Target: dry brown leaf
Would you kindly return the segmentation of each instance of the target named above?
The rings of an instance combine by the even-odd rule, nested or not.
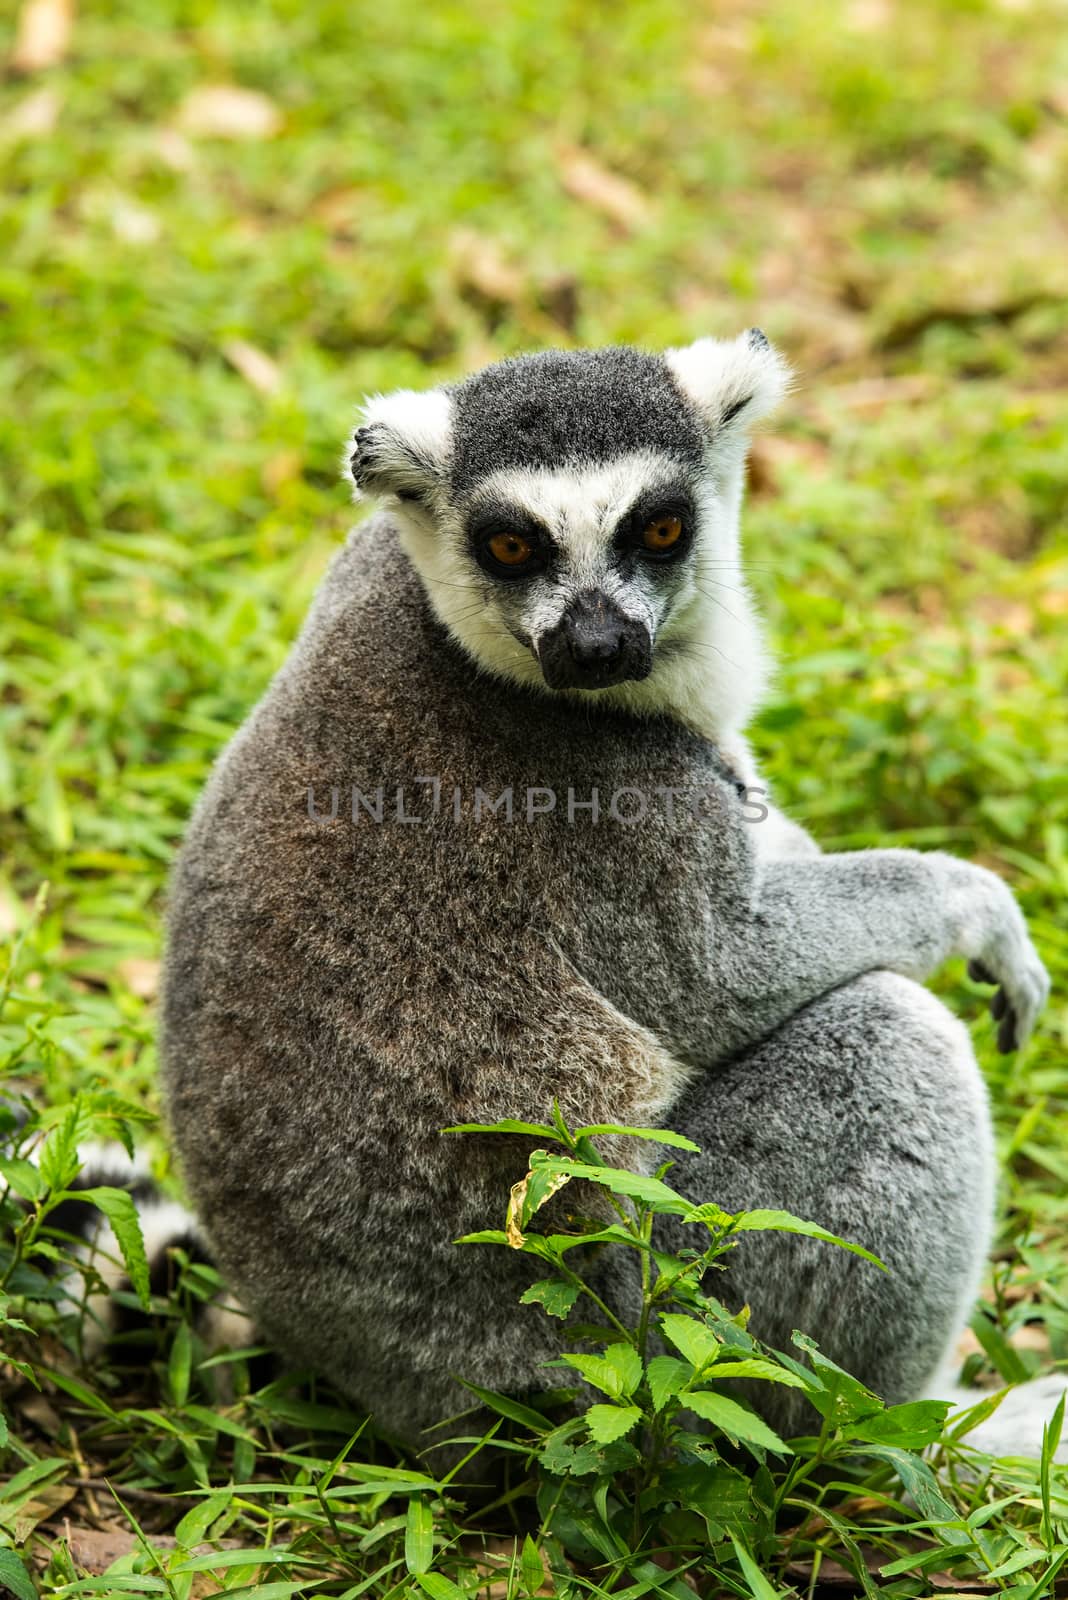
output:
[[[144,999],[153,999],[158,992],[161,963],[156,959],[140,957],[129,957],[118,963],[117,970],[119,975],[133,994]]]
[[[191,91],[181,106],[178,116],[178,127],[180,131],[193,136],[241,140],[257,140],[271,138],[281,129],[282,113],[268,96],[259,91],[228,84],[199,86]]]
[[[63,1518],[63,1536],[67,1543],[74,1563],[91,1575],[100,1575],[106,1572],[113,1562],[141,1548],[141,1541],[128,1526],[109,1523],[99,1528],[72,1525],[68,1518]],[[240,1541],[233,1539],[221,1539],[215,1545],[199,1544],[190,1552],[197,1556],[239,1547]],[[219,1593],[217,1581],[211,1574],[205,1574],[194,1583],[193,1595],[209,1595]],[[170,1551],[178,1547],[174,1535],[153,1534],[150,1541],[153,1550]]]
[[[0,125],[0,139],[9,142],[42,137],[52,132],[58,119],[61,101],[57,92],[52,86],[45,86],[29,93],[14,106]]]
[[[94,1576],[103,1574],[115,1561],[139,1548],[139,1542],[135,1534],[127,1527],[111,1524],[99,1528],[72,1526],[68,1519],[64,1519],[64,1536],[75,1566]]]
[[[16,1544],[23,1544],[38,1525],[52,1517],[75,1497],[77,1490],[76,1484],[69,1482],[48,1484],[36,1491],[32,1499],[23,1503],[11,1519],[10,1532]]]
[[[490,237],[468,228],[454,230],[449,242],[449,252],[454,271],[461,284],[474,290],[485,299],[494,302],[510,304],[522,299],[526,285],[522,272],[507,260],[499,244]]]
[[[222,347],[223,354],[230,363],[253,388],[265,395],[277,394],[282,382],[281,369],[271,357],[257,347],[243,340],[232,339],[225,342]]]
[[[529,1171],[526,1177],[511,1186],[506,1219],[506,1234],[508,1244],[514,1249],[523,1249],[524,1239],[519,1222],[531,1175]]]
[[[587,151],[578,146],[564,145],[557,149],[557,167],[561,184],[571,196],[606,216],[625,232],[634,232],[651,220],[653,209],[650,199],[629,180],[605,167]]]
[[[19,16],[11,59],[11,65],[15,71],[28,73],[46,69],[60,63],[68,53],[74,18],[74,0],[24,0]]]

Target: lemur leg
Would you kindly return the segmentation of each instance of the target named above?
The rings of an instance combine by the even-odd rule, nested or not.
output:
[[[753,1331],[775,1347],[789,1351],[794,1328],[812,1335],[825,1353],[892,1403],[921,1396],[957,1340],[978,1290],[991,1238],[995,1169],[986,1091],[965,1029],[927,990],[899,975],[878,971],[831,991],[730,1064],[693,1082],[664,1121],[701,1145],[701,1155],[682,1155],[669,1181],[694,1200],[711,1200],[732,1211],[762,1207],[784,1208],[870,1249],[891,1268],[888,1273],[834,1246],[785,1233],[747,1234],[729,1258],[729,1269],[707,1287],[732,1307],[751,1305]],[[766,1384],[753,1387],[751,1397],[786,1434],[810,1431],[816,1415],[797,1392]],[[665,1217],[662,1240],[673,1247],[695,1243],[694,1230]]]

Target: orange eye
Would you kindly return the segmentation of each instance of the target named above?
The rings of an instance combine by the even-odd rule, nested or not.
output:
[[[655,553],[667,551],[677,545],[682,535],[682,521],[677,515],[665,514],[652,519],[645,528],[642,535],[643,546],[648,550]]]
[[[529,561],[534,553],[534,548],[531,542],[521,534],[511,531],[496,533],[488,542],[488,549],[496,561],[505,566],[518,567]]]

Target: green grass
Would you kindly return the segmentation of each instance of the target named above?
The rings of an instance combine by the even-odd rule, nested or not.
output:
[[[46,908],[25,939],[0,1021],[0,1065],[56,1114],[81,1090],[101,1112],[156,1112],[153,995],[166,868],[209,764],[283,659],[325,563],[352,515],[336,473],[340,445],[363,392],[451,377],[501,354],[551,343],[669,342],[761,324],[797,365],[801,381],[778,429],[759,443],[746,528],[750,563],[783,666],[755,739],[779,795],[828,844],[940,844],[998,867],[1015,882],[1054,980],[1053,1004],[1027,1052],[999,1059],[978,991],[955,969],[938,986],[974,1023],[1006,1164],[1001,1245],[989,1294],[1026,1367],[1068,1357],[1068,782],[1068,236],[1061,204],[1068,172],[1068,43],[1063,6],[978,0],[734,0],[688,8],[659,0],[370,6],[333,0],[117,0],[82,9],[60,64],[0,80],[0,862],[0,927],[24,929],[40,883],[51,884]],[[143,1526],[148,1592],[200,1593],[182,1550],[234,1540],[221,1580],[271,1594],[405,1593],[426,1538],[377,1466],[396,1460],[362,1435],[338,1474],[379,1487],[333,1504],[331,1463],[360,1425],[330,1399],[265,1389],[211,1413],[176,1296],[145,1383],[98,1365],[80,1374],[51,1334],[20,1352],[43,1371],[44,1398],[9,1368],[2,1387],[11,1430],[0,1526],[52,1595],[81,1576],[62,1531]],[[259,91],[279,114],[272,137],[230,140],[188,131],[190,93],[223,82]],[[457,1510],[438,1506],[435,1569],[474,1593],[473,1553],[485,1543],[504,1564],[498,1594],[527,1592],[507,1522],[461,1541]],[[871,1512],[848,1501],[823,1537],[839,1561]],[[1005,1473],[958,1490],[972,1507],[1014,1492]],[[582,186],[576,148],[632,187]],[[1039,1600],[1033,1568],[994,1580],[991,1588]],[[239,1551],[261,1544],[289,1551],[261,1574]],[[275,363],[255,387],[237,340]],[[7,59],[17,8],[0,16],[0,57]],[[809,1584],[770,1565],[775,1592]],[[923,1580],[897,1577],[895,1594],[925,1594]],[[1041,1499],[1036,1480],[1018,1472],[1015,1493]]]

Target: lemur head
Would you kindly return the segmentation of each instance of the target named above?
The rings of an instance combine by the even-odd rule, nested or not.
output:
[[[759,329],[731,341],[703,340],[658,356],[624,346],[585,352],[550,351],[497,363],[459,383],[420,393],[404,391],[368,401],[347,464],[359,493],[387,499],[436,612],[462,647],[487,670],[554,692],[618,703],[640,711],[671,710],[708,732],[739,724],[758,697],[764,674],[758,631],[738,568],[738,522],[749,428],[783,396],[788,370]]]

